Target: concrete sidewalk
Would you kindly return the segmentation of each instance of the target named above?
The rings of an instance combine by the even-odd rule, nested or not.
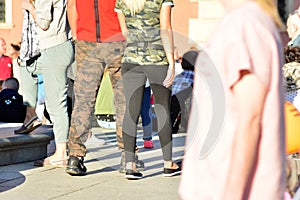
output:
[[[4,166],[0,166],[0,200],[34,200],[57,199],[88,200],[93,199],[98,200],[117,199],[124,200],[128,199],[133,200],[170,199],[174,200],[179,199],[178,192],[178,188],[180,176],[166,178],[162,176],[163,164],[161,151],[158,136],[154,135],[153,139],[154,143],[154,148],[149,150],[143,148],[142,133],[138,134],[137,146],[140,146],[139,158],[145,162],[145,171],[142,172],[144,176],[142,180],[128,180],[124,178],[124,174],[118,172],[120,164],[120,152],[117,148],[115,134],[114,130],[110,130],[98,128],[93,128],[94,136],[86,143],[89,151],[85,160],[86,166],[88,169],[88,175],[81,177],[73,177],[65,173],[65,169],[49,167],[46,168],[33,166],[33,162]],[[173,134],[173,156],[174,160],[181,160],[183,154],[185,139],[185,133]],[[47,147],[50,155],[53,151],[54,143],[53,142]]]

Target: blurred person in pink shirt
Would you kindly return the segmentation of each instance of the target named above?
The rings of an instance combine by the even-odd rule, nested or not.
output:
[[[224,17],[219,23],[205,49],[198,57],[195,68],[195,78],[192,108],[188,130],[182,175],[179,191],[182,199],[225,200],[279,200],[284,198],[285,184],[285,147],[282,80],[281,67],[283,63],[282,46],[278,29],[282,24],[278,14],[275,1],[271,0],[222,0],[226,12]]]

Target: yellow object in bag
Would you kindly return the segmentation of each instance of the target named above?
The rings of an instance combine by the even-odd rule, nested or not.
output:
[[[300,115],[299,111],[295,108],[293,104],[287,101],[284,106],[285,106],[285,117],[286,137],[286,152],[287,154],[291,154],[296,153],[300,151]]]
[[[114,99],[112,84],[111,83],[109,71],[105,70],[97,96],[95,106],[95,115],[113,115],[115,114]]]

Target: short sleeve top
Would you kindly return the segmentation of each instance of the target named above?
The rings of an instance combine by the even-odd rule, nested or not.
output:
[[[160,11],[162,6],[173,6],[173,0],[146,0],[144,7],[141,11],[132,15],[129,9],[123,0],[116,0],[116,6],[115,11],[123,13],[126,19],[126,23],[128,31],[127,38],[127,42],[128,44],[125,50],[124,56],[121,63],[128,63],[144,65],[167,65],[168,63],[165,52],[163,47],[161,38],[160,33],[161,32],[160,25]]]
[[[247,194],[246,199],[283,199],[285,172],[285,149],[283,107],[282,78],[281,66],[283,62],[281,38],[271,17],[254,1],[246,1],[243,5],[228,13],[218,24],[206,46],[199,56],[195,68],[195,78],[193,94],[193,108],[190,115],[189,129],[187,136],[187,142],[180,187],[181,199],[222,199],[222,191],[226,190],[227,179],[232,159],[233,143],[239,130],[240,116],[248,113],[240,112],[237,106],[239,102],[237,102],[232,89],[241,79],[241,71],[246,70],[256,76],[266,88],[267,92],[261,118],[260,136],[256,161],[251,171],[251,177],[245,190]],[[255,95],[256,90],[250,90],[249,95]]]

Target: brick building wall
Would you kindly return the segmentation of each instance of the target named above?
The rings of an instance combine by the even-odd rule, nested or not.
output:
[[[175,35],[180,35],[181,39],[184,35],[184,38],[188,38],[189,34],[189,20],[192,18],[197,18],[198,14],[198,3],[197,1],[189,0],[174,0],[174,2],[175,6],[172,12],[172,16],[173,28],[176,33]],[[7,44],[19,42],[21,37],[22,20],[23,16],[22,13],[21,4],[22,0],[13,0],[12,11],[12,27],[10,27],[4,26],[0,24],[0,37],[3,37],[7,42]]]
[[[12,24],[7,25],[3,24],[0,24],[0,37],[4,38],[9,46],[10,43],[16,43],[20,41],[21,37],[22,20],[23,16],[22,13],[21,4],[22,0],[11,0],[13,1],[12,8]]]
[[[174,32],[175,42],[175,46],[179,49],[180,53],[184,52],[192,46],[199,45],[200,48],[206,41],[210,34],[212,30],[223,13],[223,9],[220,3],[220,0],[174,0],[175,7],[173,8],[172,15],[172,23]],[[0,24],[0,37],[2,37],[6,40],[8,44],[12,43],[16,43],[20,41],[21,36],[22,18],[23,18],[22,13],[21,4],[22,0],[13,0],[12,11],[12,25],[8,26],[4,26]],[[287,3],[290,10],[297,8],[299,6],[300,0],[286,0]],[[288,40],[285,33],[282,33],[283,37],[284,43]]]

